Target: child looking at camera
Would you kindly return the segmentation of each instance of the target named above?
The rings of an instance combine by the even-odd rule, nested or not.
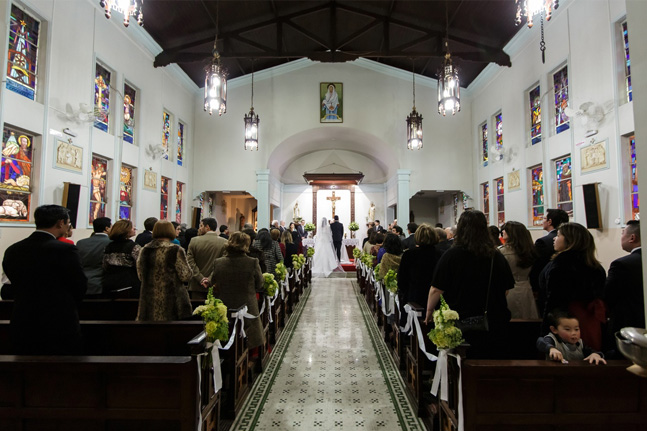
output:
[[[550,333],[543,337],[539,337],[536,344],[538,350],[546,355],[546,359],[566,363],[577,360],[583,360],[597,364],[601,363],[606,364],[602,352],[595,352],[589,347],[584,345],[580,335],[580,329],[578,319],[566,312],[556,310],[548,314],[548,320],[550,323]]]

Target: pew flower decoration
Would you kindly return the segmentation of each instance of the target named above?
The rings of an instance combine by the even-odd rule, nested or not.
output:
[[[386,287],[388,291],[394,294],[397,294],[398,289],[397,278],[397,272],[392,269],[390,269],[385,275],[383,281],[384,286]]]
[[[348,229],[352,231],[356,231],[359,230],[359,224],[357,222],[353,221],[349,223]]]
[[[366,253],[362,255],[361,260],[364,265],[372,268],[374,263],[375,258],[376,257],[369,253]]]
[[[312,223],[307,223],[304,225],[304,229],[306,232],[310,232],[315,230],[315,225]]]
[[[278,282],[282,282],[286,279],[287,275],[287,270],[286,266],[282,263],[278,262],[280,263],[277,263],[275,269],[275,273],[278,277]]]
[[[353,256],[355,260],[361,259],[362,251],[358,248],[357,247],[353,249]]]
[[[308,247],[306,253],[307,257],[310,258],[315,254],[315,249],[312,247]]]
[[[454,325],[459,319],[459,314],[455,311],[450,309],[442,295],[440,298],[441,303],[440,308],[434,311],[433,316],[435,327],[428,334],[429,339],[436,345],[438,349],[452,349],[464,342],[461,330]]]
[[[379,274],[381,263],[380,263],[376,265],[374,269],[374,276],[375,280],[380,281],[382,280],[379,275]]]
[[[305,258],[303,254],[298,254],[300,255],[292,255],[293,266],[294,270],[299,270],[305,263]]]
[[[264,290],[265,294],[269,297],[274,297],[275,293],[278,288],[278,284],[273,274],[268,273],[264,273],[263,275],[264,283]]]
[[[215,342],[216,340],[225,341],[229,340],[229,333],[227,313],[227,307],[221,300],[214,297],[213,294],[213,287],[209,287],[208,294],[204,305],[200,305],[194,310],[193,315],[200,315],[203,319],[205,331],[207,335],[207,341],[211,343]]]

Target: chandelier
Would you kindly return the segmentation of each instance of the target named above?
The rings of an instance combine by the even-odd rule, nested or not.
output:
[[[533,16],[540,15],[541,31],[540,50],[542,54],[542,63],[545,63],[545,53],[544,30],[543,20],[545,15],[546,21],[550,21],[553,11],[559,7],[559,0],[515,0],[517,5],[517,11],[515,19],[515,25],[521,25],[522,17],[526,17],[527,24],[529,28],[533,28]]]
[[[251,107],[249,113],[244,116],[245,132],[245,142],[244,146],[245,150],[258,150],[258,127],[260,119],[258,115],[254,111],[253,103],[254,89],[254,71],[252,66],[251,100]]]
[[[454,67],[452,62],[451,55],[447,49],[443,63],[443,67],[438,76],[438,84],[437,88],[438,92],[438,112],[444,116],[446,115],[446,112],[451,112],[453,116],[460,111],[460,83],[458,73],[458,68]]]
[[[211,116],[213,111],[217,110],[219,116],[226,112],[227,94],[227,88],[226,73],[220,62],[220,56],[217,48],[219,15],[219,4],[217,1],[216,6],[216,34],[213,47],[211,64],[206,68],[204,102],[204,111],[208,111]]]
[[[412,111],[406,119],[407,125],[407,148],[410,150],[417,150],[421,149],[423,145],[422,133],[422,116],[416,111],[415,102],[415,68],[413,71],[413,106]]]
[[[111,17],[111,11],[116,11],[124,15],[124,26],[128,28],[130,21],[130,17],[137,17],[137,22],[141,27],[143,24],[143,0],[100,0],[100,6],[105,9],[105,15],[109,20]]]

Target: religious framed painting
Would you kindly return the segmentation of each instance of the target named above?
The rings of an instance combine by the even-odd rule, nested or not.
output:
[[[320,123],[343,123],[343,84],[338,82],[322,82],[320,85],[320,103],[319,107],[320,117]]]
[[[70,171],[77,173],[82,173],[83,167],[83,148],[73,144],[71,138],[67,141],[59,139],[56,142],[55,149],[54,168]]]
[[[146,190],[157,192],[157,173],[151,170],[147,170],[145,171],[144,172],[144,183],[143,188]]]
[[[609,168],[608,147],[608,140],[603,140],[598,142],[593,142],[589,145],[580,148],[580,155],[581,173],[584,174],[604,169]]]
[[[518,171],[513,171],[508,173],[507,175],[508,185],[508,190],[506,191],[511,192],[521,190],[521,186],[520,171],[516,170]]]

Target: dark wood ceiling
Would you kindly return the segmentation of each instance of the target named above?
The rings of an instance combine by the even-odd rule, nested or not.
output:
[[[502,49],[522,26],[514,26],[516,7],[514,0],[348,0],[326,1],[264,0],[145,0],[144,5],[144,28],[164,50],[155,59],[156,68],[176,62],[200,88],[204,86],[204,69],[210,63],[215,36],[218,32],[218,49],[230,79],[279,65],[302,58],[325,62],[343,62],[362,57],[408,71],[415,67],[416,73],[435,79],[444,56],[446,35],[455,65],[460,68],[461,85],[466,88],[490,62],[510,67],[510,58]]]

